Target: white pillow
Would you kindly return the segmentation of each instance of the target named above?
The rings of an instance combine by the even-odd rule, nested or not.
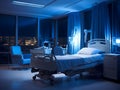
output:
[[[84,47],[86,48],[83,48],[76,53],[79,54],[84,54],[88,55],[99,54],[103,53],[104,52],[100,50],[95,48],[90,48]]]

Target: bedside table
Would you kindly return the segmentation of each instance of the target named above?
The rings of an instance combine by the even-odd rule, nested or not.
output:
[[[106,79],[107,78],[115,80],[120,80],[120,54],[115,54],[109,53],[111,54],[106,54],[104,60],[104,66],[103,64],[104,68],[103,67],[104,71],[103,69],[103,75]]]

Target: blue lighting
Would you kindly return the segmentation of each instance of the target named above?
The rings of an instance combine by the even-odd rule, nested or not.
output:
[[[40,8],[44,7],[44,5],[36,4],[26,2],[16,1],[11,2],[16,5],[26,6],[33,7]]]
[[[79,29],[75,27],[71,37],[69,37],[69,41],[71,45],[71,47],[72,53],[76,53],[79,49],[80,45],[80,34]]]
[[[120,38],[113,37],[113,43],[112,44],[116,46],[120,47]]]
[[[117,37],[116,42],[116,44],[120,44],[120,38],[118,39]]]
[[[80,34],[77,30],[76,34],[74,31],[73,38],[73,44],[76,48],[77,46],[80,41],[79,37],[80,39]]]

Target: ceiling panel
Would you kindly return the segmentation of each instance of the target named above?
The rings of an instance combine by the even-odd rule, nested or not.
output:
[[[41,8],[33,7],[24,6],[18,5],[13,4],[13,2],[14,0],[0,0],[0,14],[8,14],[12,15],[27,16],[37,17],[44,18],[49,18],[62,16],[71,12],[74,12],[84,10],[89,8],[96,4],[100,3],[104,1],[111,1],[109,0],[15,0],[16,1],[20,1],[34,4],[45,5],[45,6]]]

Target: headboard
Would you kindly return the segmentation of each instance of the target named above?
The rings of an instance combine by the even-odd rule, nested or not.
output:
[[[89,41],[88,42],[88,47],[96,48],[105,52],[106,53],[110,52],[110,42],[108,40],[102,39],[93,39]]]

